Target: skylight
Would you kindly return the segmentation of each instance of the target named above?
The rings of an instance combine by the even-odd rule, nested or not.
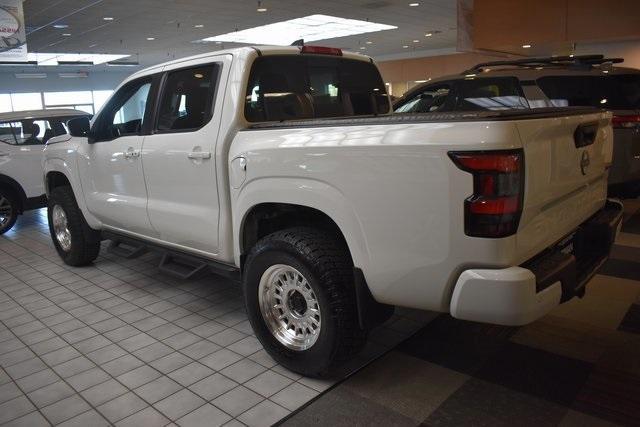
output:
[[[265,45],[289,45],[300,38],[307,42],[329,39],[387,30],[396,29],[396,26],[364,21],[317,14],[280,22],[233,32],[203,39],[202,42],[228,42]]]
[[[69,63],[92,63],[96,65],[128,57],[131,55],[103,54],[81,54],[59,53],[28,53],[26,62],[37,62],[37,66],[55,66],[59,65],[58,62]]]

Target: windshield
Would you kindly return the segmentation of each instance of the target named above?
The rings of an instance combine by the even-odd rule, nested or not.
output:
[[[626,74],[624,75],[580,76],[550,76],[539,78],[536,83],[556,107],[572,106],[589,106],[619,110],[631,110],[640,108],[640,74]]]

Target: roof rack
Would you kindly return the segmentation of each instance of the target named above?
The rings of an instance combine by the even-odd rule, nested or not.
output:
[[[605,58],[604,55],[573,55],[569,56],[559,56],[517,59],[513,60],[496,61],[481,63],[463,72],[462,74],[469,74],[470,72],[479,71],[485,68],[500,66],[515,66],[526,67],[550,65],[585,68],[589,69],[594,65],[599,65],[608,63],[613,64],[624,62],[624,58]]]

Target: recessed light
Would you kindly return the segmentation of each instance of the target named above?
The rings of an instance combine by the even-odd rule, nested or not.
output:
[[[364,43],[368,44],[372,44],[372,42],[371,41],[367,41]]]
[[[343,37],[386,30],[397,29],[395,26],[360,20],[348,19],[332,16],[318,14],[308,16],[232,32],[203,39],[203,42],[220,41],[250,44],[273,45],[290,45],[294,40],[303,39],[307,42]]]
[[[409,3],[409,6],[412,7],[416,7],[420,5],[420,3],[415,2],[413,3]]]
[[[531,48],[531,45],[529,44],[524,44],[523,43],[522,48],[526,49]]]
[[[609,72],[608,70],[603,70],[602,72],[606,74],[610,73]]]
[[[405,49],[410,47],[408,45],[405,45],[401,46]]]
[[[216,41],[215,43],[219,45],[223,43],[222,41]]]
[[[198,24],[194,25],[194,28],[202,28],[205,26],[202,24]]]
[[[115,19],[112,17],[103,17],[103,20],[106,21],[112,21]]]
[[[57,24],[53,25],[53,28],[60,29],[65,29],[69,27],[69,25],[65,24]]]
[[[413,82],[418,83],[425,83],[429,80],[416,80]]]
[[[205,76],[203,74],[199,73],[195,73],[194,76],[196,78],[201,79]]]
[[[432,37],[433,35],[433,33],[427,33],[426,32],[425,37]]]
[[[155,37],[147,37],[146,39],[147,41],[151,41],[155,40]]]
[[[256,10],[258,12],[262,13],[267,11],[267,8],[262,6],[261,3],[261,1],[258,1],[258,6]]]
[[[365,48],[367,47],[362,46],[358,49],[363,50],[367,49]]]
[[[413,40],[413,43],[418,43],[419,41],[420,40],[417,39]]]
[[[603,104],[607,103],[607,99],[606,98],[599,101],[601,102],[599,103]]]
[[[69,33],[64,33],[63,32],[62,36],[68,37],[72,35]]]

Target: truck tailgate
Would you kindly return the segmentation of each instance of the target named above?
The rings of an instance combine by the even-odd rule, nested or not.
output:
[[[589,114],[571,115],[560,117],[517,121],[517,128],[523,145],[525,161],[525,192],[522,216],[517,237],[518,254],[527,259],[565,236],[590,217],[605,204],[607,192],[607,171],[611,161],[613,136],[610,113],[598,112]]]

